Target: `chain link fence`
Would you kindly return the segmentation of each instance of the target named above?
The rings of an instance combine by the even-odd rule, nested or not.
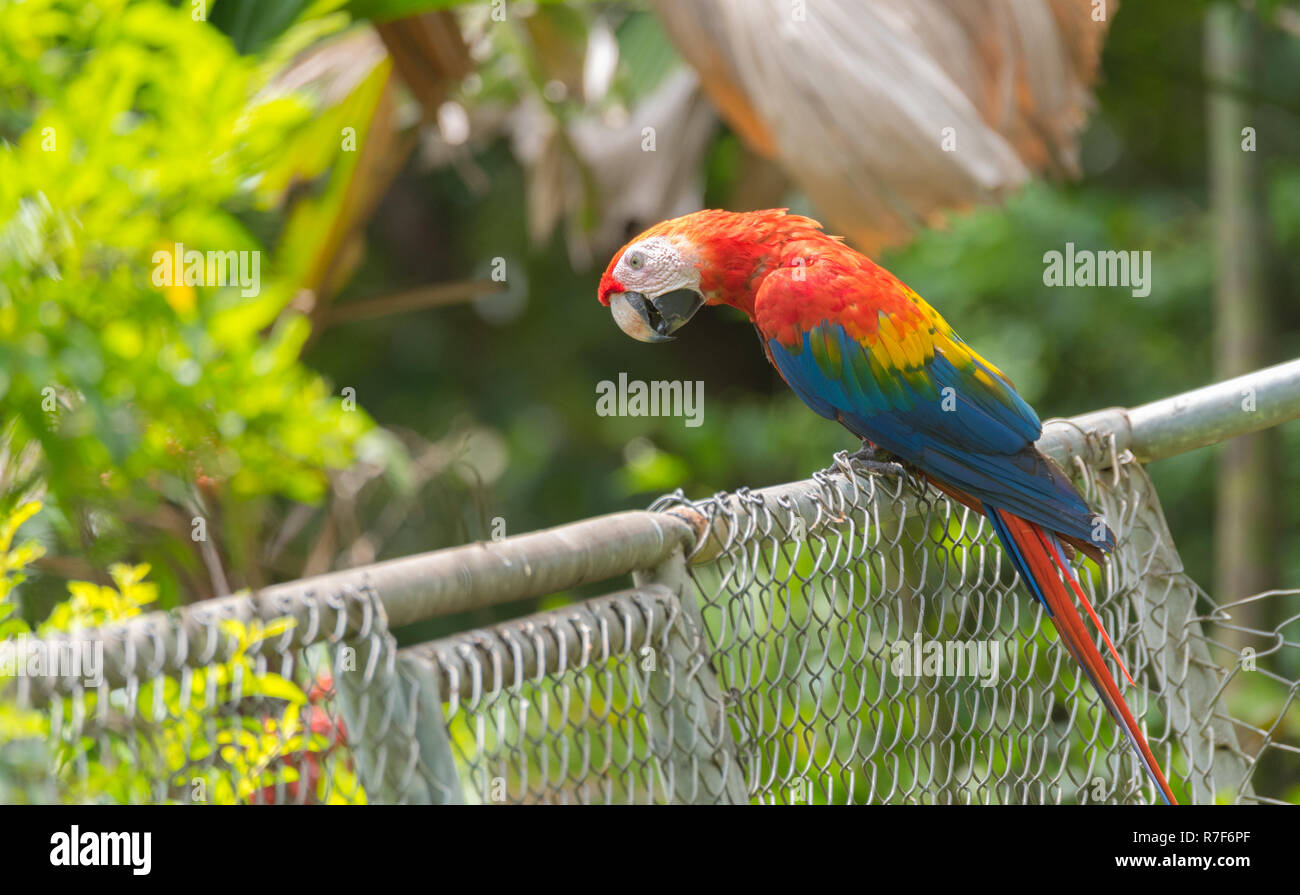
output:
[[[222,599],[60,639],[6,641],[0,662],[8,681],[0,708],[0,801],[328,803],[1126,803],[1158,800],[1129,745],[1017,579],[984,519],[906,475],[867,474],[839,454],[835,467],[807,481],[693,501],[670,494],[644,513],[626,513],[493,543],[442,551]],[[1300,790],[1299,591],[1257,595],[1283,623],[1269,630],[1245,629],[1186,576],[1150,478],[1124,443],[1076,420],[1067,433],[1075,478],[1117,535],[1117,549],[1102,569],[1080,562],[1078,575],[1136,682],[1124,691],[1179,799],[1195,803],[1295,801]],[[633,588],[399,650],[390,628],[439,614],[536,597],[630,574]],[[1283,789],[1261,789],[1260,768]]]

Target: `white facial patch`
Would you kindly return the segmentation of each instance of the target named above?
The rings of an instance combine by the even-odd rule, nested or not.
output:
[[[699,290],[700,272],[680,251],[669,237],[652,237],[629,246],[623,254],[614,272],[615,277],[623,286],[626,291],[637,292],[653,297],[684,288]]]

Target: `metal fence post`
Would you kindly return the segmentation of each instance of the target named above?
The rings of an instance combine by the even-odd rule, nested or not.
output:
[[[1164,705],[1167,723],[1183,750],[1190,765],[1188,775],[1194,804],[1214,804],[1217,790],[1232,789],[1238,798],[1254,795],[1247,780],[1250,765],[1241,752],[1232,725],[1214,713],[1222,686],[1200,625],[1196,602],[1201,590],[1187,577],[1148,474],[1134,462],[1123,466],[1124,491],[1100,481],[1098,490],[1103,514],[1108,521],[1120,523],[1122,535],[1135,549],[1112,553],[1119,587],[1131,583],[1144,644],[1156,647],[1150,667],[1157,680],[1157,691],[1168,696]]]
[[[749,794],[728,718],[727,701],[712,664],[703,619],[689,575],[684,552],[679,550],[655,569],[634,573],[634,581],[638,588],[655,584],[669,588],[681,610],[678,623],[671,625],[666,637],[667,668],[650,676],[650,692],[645,709],[653,727],[651,743],[672,773],[671,797],[674,802],[693,804],[747,804]]]
[[[414,712],[412,733],[419,757],[418,765],[425,788],[405,794],[404,802],[425,804],[465,804],[464,795],[452,752],[443,710],[437,671],[426,657],[404,651],[398,655],[398,679],[405,694],[413,694],[409,702]]]
[[[360,595],[369,599],[373,610],[357,636],[341,642],[334,655],[333,680],[359,775],[370,803],[458,804],[464,802],[442,713],[440,690],[433,669],[408,652],[398,653],[395,639],[388,630],[382,604],[372,591]]]

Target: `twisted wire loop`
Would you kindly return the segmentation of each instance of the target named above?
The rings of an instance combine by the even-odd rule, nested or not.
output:
[[[398,650],[379,594],[370,582],[301,592],[291,599],[228,601],[36,642],[0,642],[23,658],[35,649],[102,648],[97,682],[89,674],[0,677],[0,708],[34,733],[0,744],[0,801],[527,803],[1118,803],[1155,801],[1156,795],[1124,737],[1059,642],[1040,606],[1026,596],[985,519],[908,474],[865,469],[841,454],[832,468],[801,482],[689,500],[679,491],[658,500],[652,509],[687,516],[702,534],[694,547],[634,576],[636,587]],[[1135,681],[1123,691],[1177,793],[1194,802],[1271,802],[1295,797],[1264,786],[1300,766],[1300,591],[1276,591],[1218,605],[1187,577],[1148,474],[1129,452],[1091,432],[1082,435],[1070,470],[1118,542],[1103,568],[1076,557],[1079,579]],[[1282,620],[1270,629],[1251,626],[1263,616]],[[1267,707],[1234,714],[1232,705]]]

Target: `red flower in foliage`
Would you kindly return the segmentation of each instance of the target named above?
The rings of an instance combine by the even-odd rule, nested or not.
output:
[[[320,804],[317,793],[324,757],[340,746],[347,747],[347,731],[343,719],[327,712],[319,703],[325,702],[334,695],[333,677],[325,670],[319,674],[308,695],[310,706],[309,728],[312,734],[327,737],[330,744],[322,750],[299,750],[279,758],[278,767],[294,768],[298,773],[298,779],[283,784],[284,799],[277,797],[277,785],[267,786],[253,793],[248,800],[252,804]],[[268,727],[272,719],[266,719]]]

